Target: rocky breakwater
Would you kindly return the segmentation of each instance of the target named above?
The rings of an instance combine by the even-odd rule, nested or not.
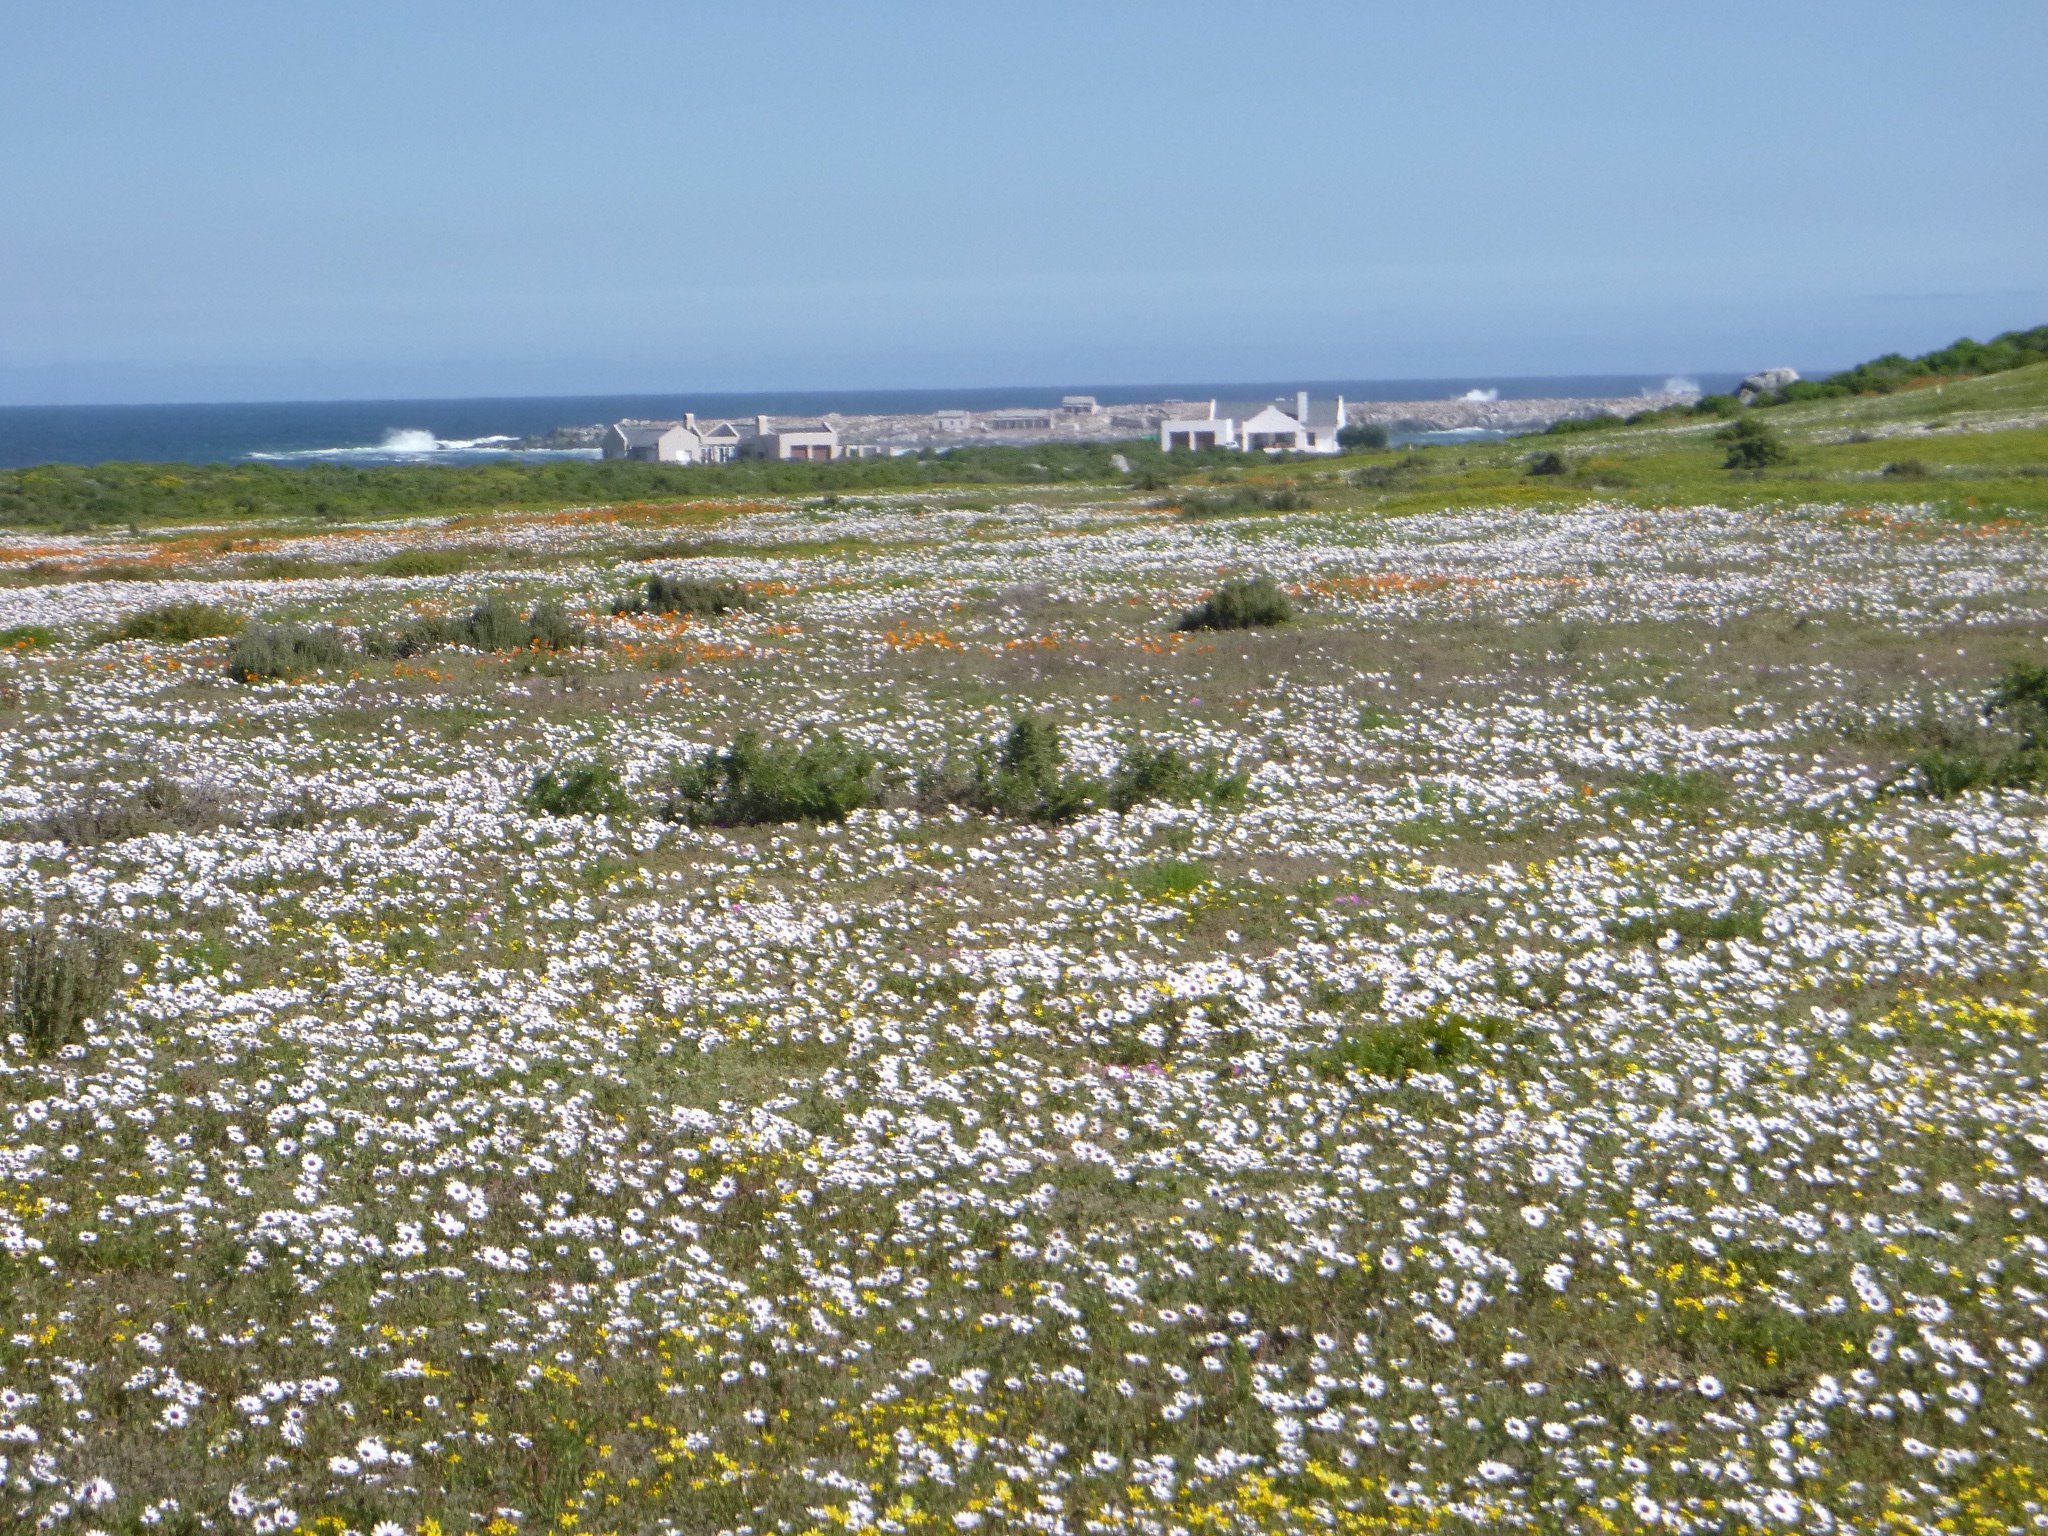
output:
[[[1606,398],[1579,398],[1567,397],[1504,399],[1469,396],[1427,401],[1347,401],[1347,418],[1350,423],[1380,425],[1403,432],[1482,430],[1512,433],[1540,430],[1556,421],[1569,418],[1626,417],[1641,411],[1689,405],[1699,398],[1696,392],[1684,391]]]

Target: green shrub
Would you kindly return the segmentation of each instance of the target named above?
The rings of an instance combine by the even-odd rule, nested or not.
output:
[[[462,622],[462,642],[477,651],[494,652],[528,648],[534,637],[533,630],[520,610],[501,594],[491,594],[475,607]]]
[[[235,634],[242,626],[243,619],[215,606],[199,602],[179,602],[151,608],[129,616],[107,636],[108,640],[142,640],[171,645]]]
[[[1200,605],[1184,614],[1175,627],[1180,630],[1227,630],[1278,625],[1294,617],[1293,605],[1285,592],[1269,577],[1227,580]]]
[[[1780,437],[1764,422],[1751,416],[1745,416],[1714,435],[1730,449],[1722,468],[1732,470],[1758,470],[1789,462],[1792,454]]]
[[[763,741],[752,732],[741,732],[724,751],[707,751],[703,757],[676,766],[666,816],[692,825],[738,826],[794,822],[835,822],[874,801],[879,758],[835,732],[797,744]]]
[[[1099,789],[1089,778],[1064,771],[1066,755],[1058,724],[1037,715],[1018,716],[994,757],[985,753],[978,759],[963,801],[983,813],[1037,821],[1058,822],[1074,819],[1092,809]]]
[[[424,616],[413,620],[393,638],[378,642],[377,650],[404,658],[445,646],[460,646],[486,653],[533,649],[561,650],[583,645],[587,633],[554,598],[539,599],[524,613],[503,594],[491,594],[464,615]]]
[[[347,657],[347,646],[340,632],[331,626],[316,628],[294,625],[272,625],[255,622],[242,631],[230,645],[224,669],[232,677],[248,681],[294,677],[307,671],[343,665]]]
[[[2006,332],[1983,344],[1967,337],[1917,358],[1891,353],[1820,380],[1802,380],[1791,383],[1771,397],[1769,404],[1845,397],[1868,393],[1887,393],[1924,380],[1994,374],[2048,360],[2048,325],[2027,330]]]
[[[760,601],[737,582],[719,582],[687,577],[669,577],[657,574],[648,579],[644,592],[618,602],[613,609],[614,614],[670,614],[719,616],[731,611],[757,609]]]
[[[1376,451],[1384,450],[1390,446],[1390,433],[1388,427],[1382,424],[1349,424],[1340,429],[1337,439],[1340,448],[1345,452]]]
[[[564,816],[610,816],[618,819],[632,814],[632,805],[619,782],[615,768],[602,758],[571,765],[558,765],[537,773],[522,801],[523,808],[531,815]]]
[[[1109,807],[1121,813],[1147,802],[1186,804],[1202,799],[1225,806],[1243,802],[1249,776],[1242,773],[1226,775],[1216,764],[1193,764],[1172,746],[1150,749],[1136,744],[1129,749],[1108,782],[1103,797]]]
[[[1363,489],[1392,490],[1404,487],[1427,471],[1428,463],[1424,456],[1413,451],[1389,462],[1366,466],[1348,473],[1345,478],[1350,485]]]
[[[56,632],[45,625],[25,624],[0,629],[0,649],[28,649],[55,644]]]
[[[2048,667],[2021,661],[2009,664],[1987,699],[1983,709],[1986,718],[2007,717],[2013,729],[2020,733],[2022,747],[2033,748],[2048,744]]]
[[[1611,429],[1625,424],[1622,418],[1605,413],[1588,416],[1574,416],[1564,417],[1552,422],[1545,430],[1546,435],[1567,435]]]
[[[1528,473],[1534,476],[1555,476],[1567,474],[1570,467],[1567,460],[1554,450],[1534,455],[1528,466]]]
[[[1740,415],[1744,409],[1741,401],[1733,394],[1709,394],[1701,397],[1691,408],[1691,414],[1698,416],[1712,416],[1726,419]]]
[[[48,1057],[80,1037],[84,1023],[104,1008],[120,987],[127,947],[118,934],[103,929],[67,930],[45,924],[0,938],[0,964],[10,1032],[19,1033],[37,1056]]]
[[[1886,479],[1923,479],[1928,477],[1929,471],[1925,462],[1917,458],[1910,458],[1885,464],[1880,473]]]
[[[1905,792],[1927,799],[1947,799],[1977,788],[2029,789],[2048,784],[2048,667],[2017,661],[2008,666],[1985,699],[1981,713],[1988,724],[2003,725],[2009,734],[2003,745],[1990,745],[1981,750],[1943,746],[1914,755],[1894,784]]]
[[[423,548],[402,551],[379,560],[370,567],[375,573],[397,577],[436,577],[459,573],[469,568],[474,558],[472,551],[444,548]]]
[[[1255,487],[1240,486],[1224,490],[1193,493],[1184,498],[1181,508],[1182,515],[1197,518],[1241,515],[1265,511],[1298,511],[1312,509],[1315,503],[1309,494],[1290,486],[1262,491]]]

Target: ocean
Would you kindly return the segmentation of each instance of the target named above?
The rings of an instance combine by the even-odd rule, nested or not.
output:
[[[504,457],[543,458],[577,454],[575,450],[517,450],[505,444],[562,427],[628,418],[671,419],[690,411],[706,417],[921,413],[947,407],[977,410],[1055,403],[1062,394],[1094,394],[1104,405],[1181,398],[1259,399],[1307,388],[1318,397],[1341,393],[1353,400],[1431,400],[1495,390],[1500,399],[1633,396],[1664,388],[1670,381],[1664,374],[1573,377],[1336,381],[782,393],[645,395],[256,403],[0,407],[0,469],[47,463],[152,462],[335,461],[353,464],[475,462]],[[1708,390],[1732,388],[1736,375],[1696,374],[1686,380]]]

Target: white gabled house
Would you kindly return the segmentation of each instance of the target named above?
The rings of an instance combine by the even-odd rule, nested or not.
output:
[[[1219,409],[1218,401],[1209,401],[1205,416],[1170,417],[1160,422],[1159,441],[1163,451],[1200,451],[1220,448],[1251,452],[1335,453],[1339,451],[1338,435],[1346,421],[1343,397],[1315,403],[1304,390],[1290,400],[1231,404]]]
[[[723,421],[701,424],[691,412],[680,422],[619,422],[606,429],[600,441],[603,458],[686,464],[727,462],[736,456],[743,438],[731,422]]]

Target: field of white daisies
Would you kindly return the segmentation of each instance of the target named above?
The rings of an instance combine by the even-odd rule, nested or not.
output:
[[[1914,794],[1913,753],[1972,736],[2001,666],[2044,657],[2048,539],[2011,525],[1965,530],[1904,508],[1181,517],[1123,500],[876,498],[394,524],[292,538],[20,539],[0,556],[47,572],[1,588],[0,922],[17,949],[99,937],[120,973],[71,1037],[8,1035],[0,1062],[0,1505],[12,1529],[450,1536],[567,1533],[1635,1531],[2015,1531],[2048,1527],[2048,1101],[2041,1090],[2048,821],[2027,789]],[[1072,771],[1104,774],[1136,744],[1247,775],[1243,796],[1027,821],[943,804],[909,788],[918,768],[993,746],[1024,712],[1057,723]],[[746,731],[796,744],[836,731],[884,760],[881,799],[836,823],[698,827],[661,814],[675,766]],[[346,659],[273,682],[229,676],[226,639],[107,640],[133,614],[188,601],[255,622],[339,627]],[[556,602],[589,633],[574,649],[378,651],[368,636],[492,596]],[[1174,621],[1225,576],[1259,572],[1288,589],[1299,616],[1273,629],[1179,632]],[[656,573],[743,584],[756,606],[708,618],[613,612]],[[600,816],[532,810],[536,774],[611,766],[624,797]]]

